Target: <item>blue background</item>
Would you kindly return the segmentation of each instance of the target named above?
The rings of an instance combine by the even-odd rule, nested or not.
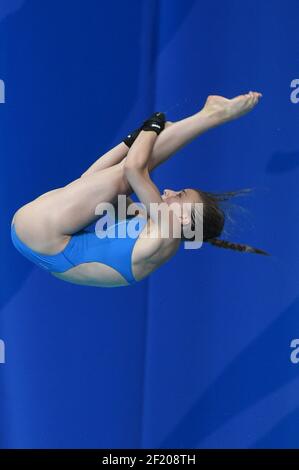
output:
[[[299,159],[298,126],[299,106],[290,101],[290,82],[299,75],[298,1],[294,0],[216,0],[212,2],[185,0],[140,0],[103,2],[94,0],[2,0],[0,8],[0,77],[6,84],[6,103],[0,105],[1,203],[1,294],[0,336],[6,343],[6,363],[0,365],[0,447],[108,448],[169,447],[220,448],[299,447],[299,365],[290,362],[290,340],[299,337],[298,193]],[[233,201],[236,205],[227,207],[235,221],[227,224],[224,238],[266,249],[273,257],[243,254],[208,246],[196,251],[183,250],[145,281],[129,288],[104,289],[70,285],[54,278],[19,255],[10,241],[10,221],[16,209],[42,193],[76,179],[95,159],[115,145],[153,111],[165,111],[172,122],[198,112],[209,93],[231,97],[251,90],[263,92],[262,102],[251,114],[212,131],[193,141],[153,175],[159,188],[196,187],[213,192],[255,187],[254,193]]]

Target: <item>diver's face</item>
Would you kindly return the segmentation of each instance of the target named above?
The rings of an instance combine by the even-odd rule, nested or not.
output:
[[[184,189],[177,191],[176,191],[169,189],[165,189],[162,194],[161,197],[163,201],[169,205],[175,202],[175,203],[179,203],[180,205],[184,203],[191,203],[200,202],[200,198],[198,193],[195,190],[191,189]]]

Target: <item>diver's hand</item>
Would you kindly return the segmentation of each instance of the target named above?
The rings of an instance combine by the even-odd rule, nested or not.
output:
[[[257,92],[250,91],[249,93],[241,95],[231,99],[216,95],[212,95],[208,97],[202,110],[214,116],[222,122],[226,122],[237,118],[248,113],[250,111],[257,105],[262,95],[261,93]]]

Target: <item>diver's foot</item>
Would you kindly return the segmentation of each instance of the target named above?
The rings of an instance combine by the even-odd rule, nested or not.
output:
[[[216,116],[223,122],[229,121],[237,118],[247,113],[253,109],[258,103],[263,94],[258,92],[254,92],[250,91],[250,92],[246,94],[240,95],[232,99],[228,99],[224,97],[216,95],[212,95],[208,97],[204,106],[203,110]]]

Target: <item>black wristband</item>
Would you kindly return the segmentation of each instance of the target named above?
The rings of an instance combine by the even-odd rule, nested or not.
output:
[[[126,136],[123,140],[124,143],[130,148],[133,144],[139,134],[141,130],[141,128],[137,128],[139,129],[136,129]]]
[[[164,129],[165,125],[165,115],[164,114],[159,112],[154,112],[148,119],[143,122],[142,126],[141,126],[133,131],[124,138],[123,141],[129,148],[132,146],[139,134],[141,130],[154,130],[158,134]],[[158,119],[159,123],[164,121],[163,128],[159,132],[157,127],[156,129],[155,129],[150,126],[149,123],[154,122]]]
[[[142,127],[142,130],[147,131],[153,131],[157,133],[158,136],[164,129],[165,127],[165,114],[160,112],[155,112],[149,119],[145,121]]]

